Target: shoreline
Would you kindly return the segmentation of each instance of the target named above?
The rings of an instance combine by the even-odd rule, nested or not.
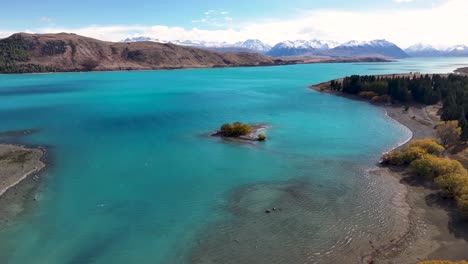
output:
[[[397,171],[390,168],[380,166],[371,172],[395,179],[400,183],[401,191],[404,195],[402,203],[396,206],[396,210],[404,217],[398,221],[404,228],[397,238],[389,239],[389,243],[385,244],[362,256],[362,263],[392,263],[411,264],[422,260],[445,259],[454,261],[468,258],[466,250],[468,246],[468,226],[457,216],[452,202],[442,199],[432,185],[407,175],[401,171]],[[411,137],[387,152],[404,147],[413,139],[435,138],[434,127],[440,120],[436,113],[441,105],[431,106],[411,105],[406,112],[404,106],[371,102],[356,95],[351,95],[324,89],[324,85],[330,82],[324,82],[308,87],[318,92],[369,103],[384,110],[388,118],[411,131]]]
[[[68,69],[43,72],[27,72],[23,73],[17,72],[14,73],[0,72],[0,75],[16,75],[39,74],[73,73],[106,72],[135,72],[158,71],[186,70],[207,69],[241,68],[264,67],[269,67],[288,66],[308,64],[315,64],[354,63],[390,63],[395,61],[378,57],[368,57],[346,58],[329,58],[325,57],[309,58],[296,58],[281,57],[272,59],[280,61],[269,64],[255,64],[235,65],[231,66],[221,65],[193,66],[189,66],[169,67],[165,66],[157,67],[135,67],[126,69],[121,67],[115,68],[95,69],[90,71],[86,71],[77,69]]]
[[[5,224],[11,221],[24,211],[31,201],[36,201],[36,192],[39,187],[40,174],[44,171],[47,166],[47,151],[44,147],[27,146],[9,143],[0,143],[0,228]]]

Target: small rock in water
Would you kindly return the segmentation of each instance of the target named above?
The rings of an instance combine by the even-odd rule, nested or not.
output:
[[[266,212],[264,213],[268,213],[272,212],[268,209],[264,211]]]

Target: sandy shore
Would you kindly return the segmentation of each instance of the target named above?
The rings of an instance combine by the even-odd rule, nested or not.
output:
[[[399,171],[387,168],[379,168],[371,173],[382,176],[392,177],[400,182],[401,189],[400,193],[404,194],[404,199],[394,204],[399,211],[402,218],[398,234],[388,244],[377,247],[362,258],[362,263],[388,263],[411,264],[423,260],[435,259],[456,260],[468,259],[468,223],[458,213],[453,201],[441,199],[435,187],[428,183]],[[431,106],[411,106],[406,112],[403,106],[374,104],[384,109],[388,116],[411,130],[413,139],[428,138],[435,138],[434,127],[440,120],[436,113],[441,105]],[[324,92],[356,100],[367,101],[357,96],[343,94],[323,89],[319,84],[310,88],[320,92]]]
[[[30,148],[9,144],[0,144],[0,224],[8,222],[22,211],[27,202],[30,198],[33,190],[37,189],[37,183],[36,176],[45,166],[43,159],[45,155],[45,150],[40,148]]]

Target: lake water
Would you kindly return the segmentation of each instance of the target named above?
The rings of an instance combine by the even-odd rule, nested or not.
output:
[[[387,186],[367,173],[376,163],[380,154],[409,138],[409,131],[385,116],[383,110],[368,104],[323,94],[307,89],[308,85],[351,74],[374,74],[415,71],[426,72],[449,72],[468,63],[467,59],[409,59],[391,63],[319,64],[272,67],[159,71],[0,75],[0,131],[36,129],[36,133],[23,138],[23,143],[49,146],[53,164],[44,172],[36,204],[0,232],[0,263],[19,264],[44,264],[93,263],[106,264],[139,263],[326,263],[341,255],[357,254],[361,241],[376,240],[394,229],[398,222],[388,204],[395,186]],[[269,125],[267,142],[255,144],[239,144],[205,136],[222,123],[238,121],[250,123],[265,123]],[[279,209],[269,214],[264,213],[272,204]]]

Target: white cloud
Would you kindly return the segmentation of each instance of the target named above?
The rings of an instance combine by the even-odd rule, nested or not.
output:
[[[104,40],[117,41],[134,36],[145,36],[167,40],[186,39],[234,42],[251,38],[258,38],[272,45],[284,40],[320,38],[335,40],[341,42],[353,39],[360,40],[368,40],[385,38],[403,47],[419,42],[429,43],[441,47],[459,44],[468,44],[468,31],[465,29],[468,15],[468,0],[445,0],[442,4],[416,9],[407,9],[360,11],[346,11],[329,9],[304,11],[292,18],[248,21],[233,26],[232,21],[228,21],[231,16],[222,15],[217,22],[224,26],[212,30],[199,28],[212,22],[209,18],[226,11],[208,10],[208,15],[194,23],[200,26],[192,28],[172,27],[161,25],[152,26],[130,25],[102,26],[91,26],[80,28],[60,28],[52,26],[35,29],[37,33],[71,32]]]
[[[394,2],[399,3],[407,3],[415,1],[413,0],[393,0]]]

